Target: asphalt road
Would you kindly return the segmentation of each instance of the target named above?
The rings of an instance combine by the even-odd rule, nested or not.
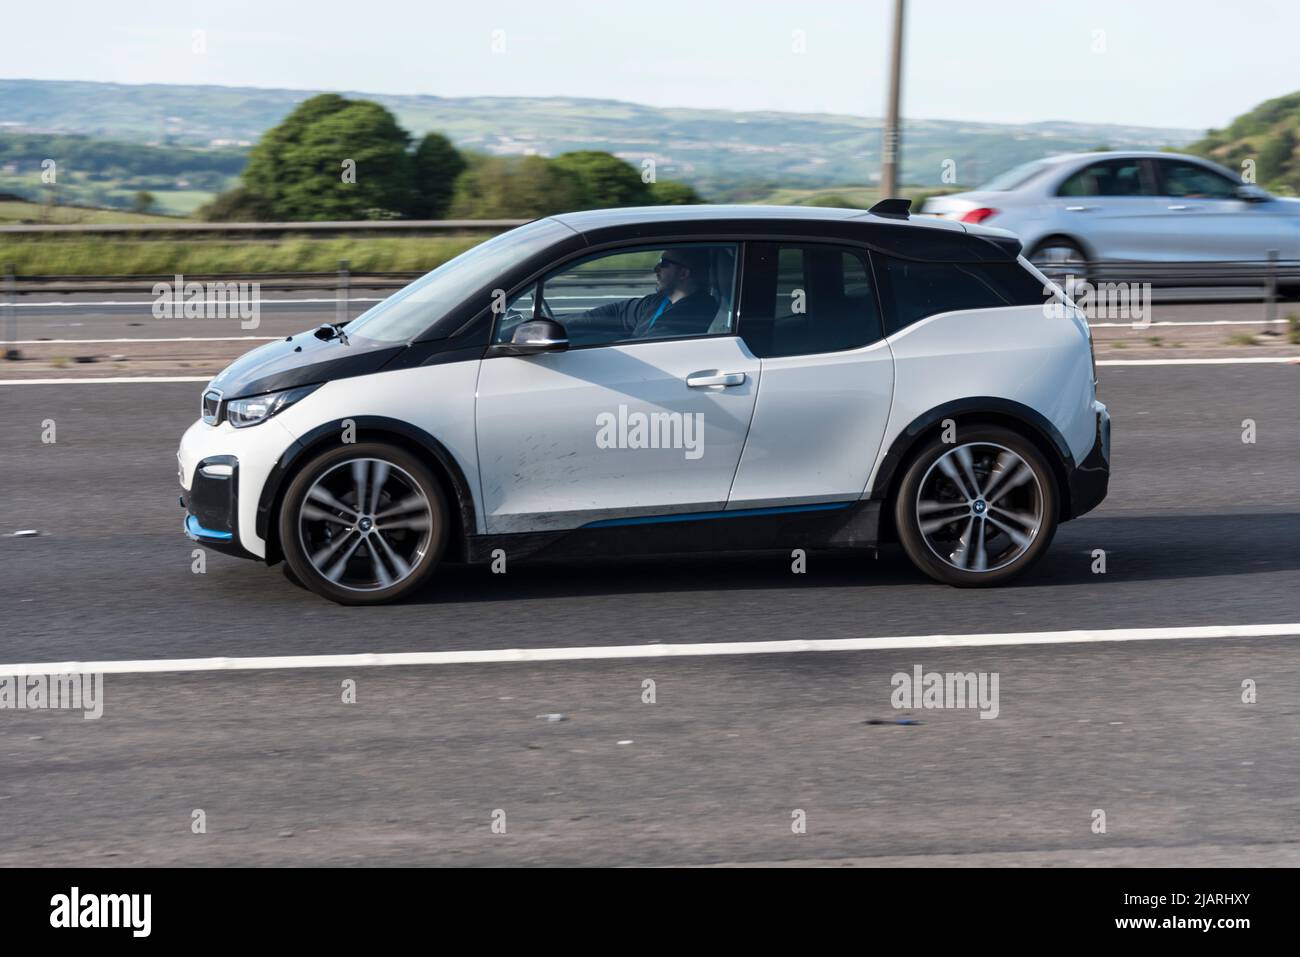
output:
[[[104,718],[87,722],[75,713],[0,711],[0,864],[79,863],[992,863],[1299,864],[1300,672],[1295,637],[519,664],[106,676]],[[391,608],[343,609],[290,586],[276,570],[210,553],[205,574],[194,574],[176,500],[174,448],[196,404],[196,384],[0,386],[0,662],[425,651],[1300,622],[1300,366],[1171,366],[1103,368],[1101,393],[1115,417],[1112,495],[1098,511],[1062,528],[1046,561],[1014,587],[985,591],[947,589],[922,579],[895,550],[875,558],[812,554],[806,575],[792,575],[787,555],[563,565],[511,565],[507,574],[453,567],[413,603]],[[968,710],[906,712],[918,725],[865,724],[892,720],[890,675],[913,668],[1000,673],[1000,716],[989,721]],[[357,704],[340,702],[342,679],[357,680]],[[43,419],[56,420],[58,443],[40,443]],[[207,812],[207,834],[191,834],[192,810]],[[1257,682],[1258,702],[1240,702],[1242,680]],[[807,812],[807,834],[791,833],[793,811]],[[1241,442],[1244,418],[1256,420],[1257,443]],[[1096,548],[1107,551],[1107,574],[1091,573]],[[1090,829],[1096,809],[1107,811],[1107,834]],[[507,834],[490,830],[496,809],[506,812]],[[657,702],[642,703],[644,680],[656,681]]]

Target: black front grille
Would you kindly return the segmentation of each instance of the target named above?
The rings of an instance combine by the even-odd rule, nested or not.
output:
[[[217,390],[209,390],[202,395],[201,406],[202,420],[207,424],[215,426],[219,421],[222,393]]]

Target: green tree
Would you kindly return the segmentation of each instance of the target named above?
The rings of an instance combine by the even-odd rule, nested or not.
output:
[[[578,208],[609,208],[649,204],[651,193],[648,185],[643,182],[639,171],[624,161],[606,152],[596,151],[576,151],[560,155],[553,162],[555,167],[572,174],[581,185],[584,195]]]
[[[264,222],[274,220],[274,216],[267,201],[261,196],[242,186],[223,192],[197,210],[197,217],[203,220],[217,222],[238,221]]]
[[[415,191],[417,195],[417,205],[413,214],[419,218],[438,219],[444,218],[451,204],[456,180],[467,167],[466,160],[455,148],[449,139],[441,134],[432,132],[423,136],[414,153],[412,160]]]
[[[156,205],[156,200],[153,194],[147,191],[141,190],[134,194],[132,202],[132,208],[134,212],[143,214],[153,211]]]
[[[582,185],[572,173],[539,156],[517,158],[475,156],[470,158],[469,166],[456,182],[450,213],[453,218],[535,218],[582,208],[586,195]]]
[[[273,204],[281,194],[292,170],[285,158],[285,151],[300,143],[305,130],[318,120],[345,108],[349,101],[336,94],[321,94],[303,101],[279,124],[265,132],[250,152],[248,163],[242,174],[243,185],[251,192],[263,197]]]
[[[412,213],[417,207],[417,196],[413,185],[412,158],[408,152],[409,135],[399,127],[393,115],[379,104],[362,100],[350,101],[331,93],[304,100],[283,122],[263,136],[252,151],[243,181],[246,188],[265,202],[274,218],[288,221],[385,218]]]
[[[700,204],[705,201],[692,186],[681,182],[670,180],[662,180],[650,185],[650,203],[654,205],[689,205]]]
[[[1260,149],[1257,160],[1256,179],[1261,184],[1282,180],[1290,170],[1296,145],[1295,131],[1288,127],[1284,127],[1268,138]]]

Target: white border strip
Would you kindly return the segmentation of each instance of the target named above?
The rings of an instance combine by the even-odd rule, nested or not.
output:
[[[1280,624],[1159,628],[837,639],[826,639],[548,648],[227,658],[157,659],[109,661],[0,664],[0,676],[18,676],[81,673],[122,674],[369,667],[431,665],[523,663],[566,661],[728,656],[818,652],[872,651],[910,649],[992,647],[1167,640],[1284,637],[1300,637],[1300,623]]]

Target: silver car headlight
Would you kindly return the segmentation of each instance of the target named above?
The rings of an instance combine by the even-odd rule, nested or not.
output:
[[[305,397],[318,388],[320,384],[314,384],[271,393],[230,400],[226,403],[226,417],[233,427],[242,428],[259,424]]]

